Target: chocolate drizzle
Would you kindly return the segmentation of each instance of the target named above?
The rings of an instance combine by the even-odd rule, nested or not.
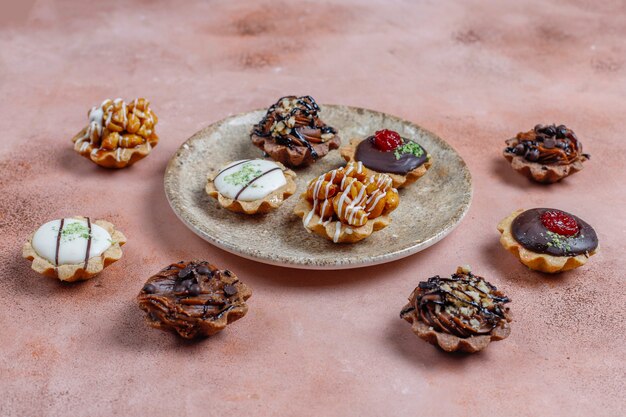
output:
[[[398,159],[393,151],[385,152],[376,148],[374,141],[374,136],[370,136],[358,144],[355,153],[355,159],[362,162],[368,168],[378,172],[404,175],[425,163],[428,159],[428,153],[422,148],[423,152],[421,156],[416,156],[410,153],[402,153]],[[412,141],[402,138],[404,144]]]
[[[511,232],[515,240],[528,250],[538,253],[543,253],[555,256],[575,256],[589,253],[596,249],[598,245],[598,239],[595,230],[587,223],[578,217],[568,213],[563,212],[574,219],[577,223],[579,229],[578,233],[572,236],[564,236],[550,231],[542,224],[541,215],[547,211],[563,211],[559,210],[546,208],[535,208],[523,212],[514,219],[511,225]]]
[[[250,180],[246,185],[242,187],[240,191],[236,194],[235,199],[236,200],[238,200],[239,196],[252,184],[257,180],[271,172],[278,170],[282,170],[281,169],[280,167],[277,167],[266,171]]]
[[[218,172],[213,179],[214,182],[220,175],[229,170],[235,167],[245,163],[251,161],[251,159],[247,159],[238,162]]]
[[[58,262],[59,256],[60,246],[63,228],[64,227],[65,219],[61,219],[56,241],[55,256],[55,266],[59,266],[59,260]]]
[[[84,264],[84,270],[87,270],[92,241],[92,228],[91,221],[89,217],[86,218],[87,221],[88,227],[88,234],[86,250]]]
[[[508,310],[504,305],[511,300],[500,291],[481,277],[474,275],[470,272],[460,269],[449,278],[443,278],[437,275],[424,282],[420,282],[409,300],[409,305],[402,310],[401,317],[415,310],[419,319],[437,331],[454,335],[461,338],[490,334],[492,330],[510,320]]]

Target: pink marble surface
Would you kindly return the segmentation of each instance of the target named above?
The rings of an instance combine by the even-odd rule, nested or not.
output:
[[[625,412],[624,283],[624,151],[626,2],[620,1],[416,1],[304,2],[99,2],[30,2],[9,16],[7,2],[2,2],[0,38],[0,265],[0,416],[222,415],[341,416],[459,415],[623,416]],[[461,226],[442,242],[415,256],[386,265],[344,272],[307,272],[267,266],[233,256],[206,244],[183,226],[169,208],[162,187],[163,168],[176,148],[195,131],[228,115],[268,105],[280,95],[311,94],[321,102],[368,107],[409,119],[441,135],[459,151],[472,170],[475,188],[472,208]],[[511,337],[474,356],[450,356],[417,339],[397,314],[417,282],[435,274],[447,274],[465,262],[510,294],[515,320]],[[201,257],[233,270],[255,290],[248,315],[220,335],[199,343],[189,343],[145,326],[134,299],[146,278],[170,261]],[[45,220],[76,214],[107,218],[120,227],[129,238],[124,258],[92,281],[70,286],[37,276],[20,256],[20,247],[29,234]],[[518,207],[551,206],[574,212],[597,228],[602,251],[580,270],[552,277],[530,272],[499,246],[496,222]],[[100,169],[73,152],[69,140],[86,122],[86,111],[105,97],[149,97],[158,116],[161,142],[150,157],[130,169],[114,172]],[[592,156],[584,171],[562,183],[547,187],[533,184],[511,171],[500,154],[504,139],[539,122],[565,123],[575,130]]]

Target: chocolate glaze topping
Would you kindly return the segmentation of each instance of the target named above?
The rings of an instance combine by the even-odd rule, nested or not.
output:
[[[64,225],[64,220],[66,219],[61,219],[59,228],[57,236],[55,252],[55,265],[58,266],[59,264],[58,258],[59,258],[60,245],[61,241],[62,233]]]
[[[541,220],[541,215],[547,211],[563,211],[559,210],[546,208],[535,208],[523,212],[515,218],[511,225],[511,232],[516,241],[529,250],[538,253],[543,253],[555,256],[574,256],[584,254],[592,251],[596,249],[598,245],[598,239],[595,230],[587,223],[576,216],[566,212],[563,212],[574,219],[578,223],[579,231],[576,235],[570,236],[563,236],[550,231],[544,226]]]
[[[148,280],[142,289],[138,297],[139,306],[148,313],[147,320],[150,325],[165,330],[169,329],[174,330],[186,338],[211,335],[222,329],[227,324],[244,316],[247,311],[246,299],[251,295],[250,289],[237,278],[231,271],[219,269],[205,261],[194,261],[188,262],[180,261],[165,268]],[[221,317],[229,314],[227,322],[220,322]]]
[[[355,154],[355,159],[362,162],[368,168],[378,172],[405,175],[409,172],[425,163],[429,157],[425,149],[421,156],[416,156],[410,153],[402,153],[398,159],[393,151],[387,152],[377,149],[374,142],[374,136],[370,136],[358,144]],[[410,140],[402,138],[404,145]]]
[[[86,218],[87,221],[88,227],[88,233],[86,249],[84,264],[84,265],[83,269],[87,269],[89,257],[92,241],[92,228],[91,221],[89,217]]]
[[[443,278],[437,275],[424,282],[420,282],[409,300],[409,305],[400,313],[401,317],[416,309],[419,319],[437,331],[454,335],[462,338],[489,334],[497,326],[509,320],[508,309],[503,304],[510,302],[509,298],[482,277],[474,275],[470,272],[459,270],[449,278]]]
[[[319,106],[311,96],[286,96],[281,98],[268,109],[264,117],[253,129],[252,133],[260,137],[272,137],[277,143],[292,148],[300,146],[306,147],[314,160],[319,157],[312,144],[322,143],[327,141],[337,133],[336,129],[325,124],[318,116]]]
[[[582,154],[582,145],[572,130],[563,125],[544,125],[538,124],[531,131],[518,133],[516,137],[507,141],[508,146],[504,152],[520,156],[528,161],[548,165],[565,165],[570,164],[581,158],[585,159],[589,159],[589,154]]]

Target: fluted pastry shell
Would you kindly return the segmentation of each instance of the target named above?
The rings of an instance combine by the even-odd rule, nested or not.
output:
[[[306,230],[323,237],[336,243],[356,243],[368,237],[375,231],[381,230],[390,224],[391,218],[389,214],[384,214],[378,217],[368,220],[363,226],[356,227],[345,224],[338,220],[322,222],[320,222],[320,217],[317,213],[313,213]],[[306,193],[304,193],[294,208],[294,213],[302,219],[313,209],[313,204],[306,199]]]
[[[121,246],[126,243],[126,238],[124,234],[115,228],[112,223],[102,220],[94,220],[93,223],[105,229],[111,236],[112,242],[111,246],[100,255],[88,259],[86,270],[84,263],[76,264],[65,264],[57,266],[41,256],[37,253],[32,245],[32,240],[35,232],[30,236],[27,242],[23,245],[22,256],[26,259],[32,261],[31,268],[38,273],[51,278],[57,278],[61,281],[70,282],[86,280],[98,275],[104,268],[122,258],[122,251]],[[80,216],[74,216],[73,219],[86,220],[86,217]]]
[[[101,166],[107,168],[111,168],[118,169],[127,167],[146,157],[158,143],[158,136],[153,132],[146,142],[132,148],[118,148],[115,150],[109,150],[93,147],[88,138],[84,138],[88,127],[85,127],[76,135],[72,139],[74,146],[74,150],[84,157]]]
[[[562,165],[546,164],[528,161],[523,156],[517,155],[504,151],[503,156],[510,162],[513,169],[519,173],[532,180],[542,183],[555,183],[568,176],[580,171],[584,168],[583,162],[588,160],[588,156],[582,155],[576,160],[569,164]],[[517,142],[514,138],[506,141],[507,146]]]
[[[579,267],[585,264],[590,256],[594,255],[598,250],[597,248],[587,254],[582,254],[574,256],[557,256],[541,253],[534,252],[522,246],[514,237],[511,230],[512,223],[518,215],[526,210],[520,208],[499,222],[497,229],[501,233],[500,242],[504,248],[510,252],[518,258],[522,264],[526,265],[530,269],[548,273],[556,273],[571,270]]]
[[[385,172],[379,172],[367,167],[368,171],[374,174],[379,173],[383,173],[387,175],[392,179],[394,188],[403,188],[413,183],[425,174],[432,164],[432,158],[429,154],[427,159],[423,164],[408,172],[407,174],[403,175]],[[348,162],[356,161],[355,156],[357,147],[362,140],[358,138],[352,138],[347,145],[340,148],[340,155]]]
[[[480,351],[486,348],[491,341],[496,341],[506,339],[510,334],[510,327],[508,322],[504,320],[500,323],[487,335],[471,336],[466,338],[462,338],[455,335],[437,331],[419,319],[417,315],[417,310],[414,309],[400,316],[411,324],[412,331],[419,337],[431,344],[439,347],[446,352],[454,352],[458,351],[462,352],[473,353]],[[403,310],[407,309],[413,305],[408,303]]]
[[[229,198],[221,194],[214,185],[214,178],[221,171],[217,170],[213,171],[209,174],[205,190],[208,195],[216,199],[221,206],[233,212],[249,214],[263,214],[275,209],[282,205],[285,200],[295,193],[297,187],[295,182],[296,174],[279,162],[273,162],[281,168],[286,180],[286,184],[270,193],[261,199],[252,201],[242,201]],[[229,162],[226,166],[233,162]]]

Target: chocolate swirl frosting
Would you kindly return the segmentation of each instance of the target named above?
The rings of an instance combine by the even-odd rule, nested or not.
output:
[[[572,130],[563,125],[544,125],[538,124],[531,131],[518,133],[515,138],[505,141],[508,145],[504,152],[514,155],[520,156],[530,162],[534,162],[546,165],[568,165],[580,159],[589,159],[589,155],[582,153],[582,145]]]
[[[420,283],[409,299],[409,303],[401,313],[401,317],[415,310],[418,318],[436,331],[454,335],[461,338],[490,334],[493,329],[510,321],[509,310],[503,304],[510,302],[509,298],[482,277],[474,275],[468,271],[461,268],[449,278],[443,278],[438,275]]]
[[[286,96],[281,98],[268,109],[263,119],[253,127],[252,134],[262,138],[271,138],[277,143],[291,148],[298,147],[306,147],[314,160],[320,157],[314,145],[328,142],[334,138],[337,133],[336,129],[325,124],[318,116],[319,106],[311,96]]]

